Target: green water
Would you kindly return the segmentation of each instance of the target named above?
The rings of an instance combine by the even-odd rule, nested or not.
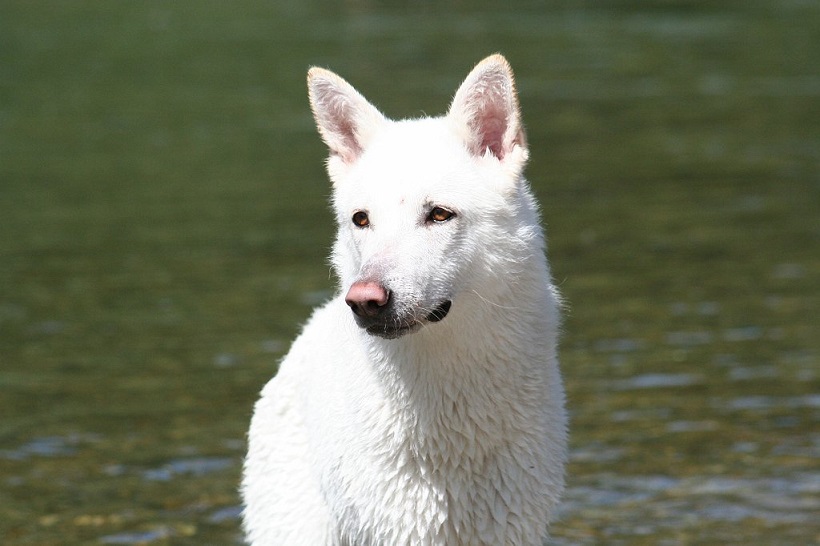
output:
[[[441,113],[470,67],[488,53],[503,51],[516,70],[533,159],[527,173],[542,203],[555,275],[568,302],[562,356],[572,418],[572,456],[567,493],[554,529],[554,544],[811,544],[820,538],[820,334],[820,4],[809,1],[662,1],[420,3],[412,8],[400,2],[41,2],[5,0],[0,12],[0,544],[238,544],[239,532],[237,485],[251,405],[308,313],[334,289],[325,257],[332,237],[322,145],[314,131],[304,88],[305,71],[312,63],[335,69],[393,117]]]

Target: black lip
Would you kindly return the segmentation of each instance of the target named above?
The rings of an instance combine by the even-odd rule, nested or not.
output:
[[[392,328],[388,328],[382,325],[371,326],[366,328],[366,330],[369,334],[388,339],[395,339],[411,332],[419,323],[414,323],[410,325]]]
[[[357,315],[356,319],[360,327],[364,328],[368,334],[388,339],[395,339],[415,331],[422,326],[424,322],[434,323],[443,320],[448,314],[452,305],[451,299],[443,302],[436,307],[423,319],[410,322],[373,323],[362,319],[363,318]]]
[[[434,309],[427,317],[428,322],[438,322],[444,319],[447,315],[452,305],[452,301],[447,300]]]

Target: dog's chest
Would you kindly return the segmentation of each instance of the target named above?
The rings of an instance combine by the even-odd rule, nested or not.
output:
[[[537,543],[542,530],[532,522],[545,521],[546,514],[539,500],[544,484],[540,478],[544,463],[536,453],[495,437],[491,443],[471,426],[462,423],[452,427],[441,426],[440,430],[422,437],[399,433],[400,425],[382,428],[381,441],[370,445],[355,455],[351,454],[334,464],[331,490],[343,493],[328,501],[334,504],[341,534],[352,544],[404,544],[425,545]]]

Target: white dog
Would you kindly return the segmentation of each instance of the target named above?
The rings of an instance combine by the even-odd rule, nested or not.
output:
[[[545,540],[551,511],[562,492],[567,439],[563,389],[557,363],[558,295],[551,282],[537,206],[522,172],[528,155],[511,68],[501,55],[490,56],[476,66],[458,90],[446,117],[390,121],[338,75],[316,67],[308,72],[309,97],[320,134],[331,152],[328,160],[338,232],[332,259],[341,284],[340,294],[315,312],[255,406],[243,479],[244,526],[251,545],[286,545],[534,545]]]

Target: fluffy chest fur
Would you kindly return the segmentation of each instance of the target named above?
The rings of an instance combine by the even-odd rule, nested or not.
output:
[[[316,439],[315,450],[324,494],[334,514],[342,544],[368,545],[537,544],[545,537],[550,513],[563,484],[564,417],[560,387],[549,397],[554,351],[546,337],[525,343],[519,334],[510,333],[509,347],[494,343],[479,343],[442,328],[434,333],[422,331],[398,348],[394,342],[370,344],[367,349],[344,374],[352,374],[359,379],[347,389],[344,400],[356,402],[337,409],[350,417],[344,427]],[[464,303],[451,319],[450,328],[478,312]],[[316,399],[322,413],[328,410],[326,395]]]

